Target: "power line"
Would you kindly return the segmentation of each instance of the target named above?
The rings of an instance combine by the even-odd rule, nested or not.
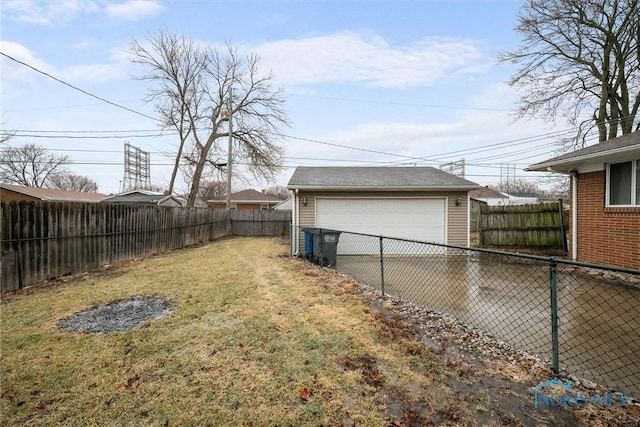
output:
[[[112,139],[135,138],[155,138],[162,137],[167,135],[162,133],[154,134],[138,135],[134,134],[126,135],[110,135],[102,136],[80,135],[50,135],[28,134],[17,133],[12,135],[13,137],[32,138],[60,139]]]
[[[297,94],[289,94],[293,96],[309,97],[333,100],[373,104],[391,105],[417,107],[439,109],[469,110],[474,111],[483,111],[506,112],[515,112],[514,110],[510,109],[487,108],[477,107],[466,107],[452,106],[428,104],[382,101],[362,99],[350,98],[333,97],[317,95]]]
[[[0,54],[11,60],[29,68],[52,79],[73,89],[94,98],[106,103],[133,113],[152,120],[157,122],[157,119],[140,112],[134,110],[116,103],[89,92],[55,77],[50,74],[32,66],[9,55],[1,51]]]
[[[395,153],[391,153],[374,150],[348,146],[340,144],[310,139],[308,138],[296,137],[288,135],[282,134],[275,134],[273,135],[284,137],[290,139],[299,140],[309,142],[336,147],[371,153],[403,158],[415,160],[419,158],[403,155]]]
[[[158,129],[141,129],[119,130],[40,130],[18,129],[14,129],[12,130],[7,130],[4,132],[17,132],[40,133],[71,133],[69,134],[78,133],[126,133],[158,132]],[[177,134],[177,132],[174,133]]]

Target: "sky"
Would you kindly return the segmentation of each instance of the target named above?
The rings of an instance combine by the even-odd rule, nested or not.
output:
[[[161,29],[190,38],[202,45],[221,46],[228,42],[242,52],[259,54],[261,70],[274,72],[274,86],[283,89],[290,126],[282,129],[284,136],[277,141],[285,150],[283,170],[273,182],[246,177],[246,182],[234,182],[234,190],[286,185],[297,166],[439,166],[465,160],[465,178],[482,185],[494,185],[507,179],[522,179],[545,186],[544,174],[522,171],[527,166],[554,156],[557,145],[554,137],[570,129],[560,118],[557,123],[515,118],[516,103],[520,94],[506,83],[516,68],[497,62],[498,53],[515,50],[522,43],[514,28],[521,2],[514,0],[421,0],[403,1],[361,0],[202,1],[1,0],[0,9],[0,89],[3,131],[17,131],[8,146],[36,143],[56,154],[69,155],[71,173],[89,176],[98,183],[98,191],[108,194],[120,191],[124,174],[124,144],[128,143],[150,153],[152,183],[166,189],[177,144],[175,138],[160,132],[153,107],[143,99],[152,86],[139,78],[143,70],[130,61],[129,48],[132,39],[142,42]],[[187,184],[180,180],[176,191],[188,192]]]

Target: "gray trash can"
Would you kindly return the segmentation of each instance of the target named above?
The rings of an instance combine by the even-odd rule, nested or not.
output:
[[[341,232],[339,231],[323,229],[316,229],[313,235],[313,260],[322,266],[335,266],[337,261],[337,246]]]

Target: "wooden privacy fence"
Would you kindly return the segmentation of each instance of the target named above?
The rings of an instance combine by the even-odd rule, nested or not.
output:
[[[256,236],[285,236],[289,234],[291,221],[291,210],[231,210],[231,235]]]
[[[163,207],[111,204],[8,201],[0,203],[0,283],[2,292],[18,289],[45,280],[94,270],[108,264],[212,241],[230,234],[253,235],[284,235],[288,230],[291,217],[290,211],[265,211],[253,213],[223,209]]]
[[[554,203],[508,206],[481,206],[478,221],[479,241],[480,247],[499,247],[549,249],[560,249],[567,252],[566,232],[568,223],[568,218],[561,201]]]

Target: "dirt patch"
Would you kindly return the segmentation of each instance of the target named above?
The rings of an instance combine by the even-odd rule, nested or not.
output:
[[[380,388],[383,384],[383,378],[378,369],[376,360],[371,355],[365,355],[355,358],[346,358],[341,363],[345,370],[360,371],[362,375],[362,381],[366,384],[375,388]]]
[[[175,307],[171,302],[155,297],[137,295],[127,299],[115,301],[103,306],[95,306],[75,314],[59,322],[58,326],[73,332],[90,333],[107,333],[122,332],[132,328],[144,322],[154,320],[168,316]]]

